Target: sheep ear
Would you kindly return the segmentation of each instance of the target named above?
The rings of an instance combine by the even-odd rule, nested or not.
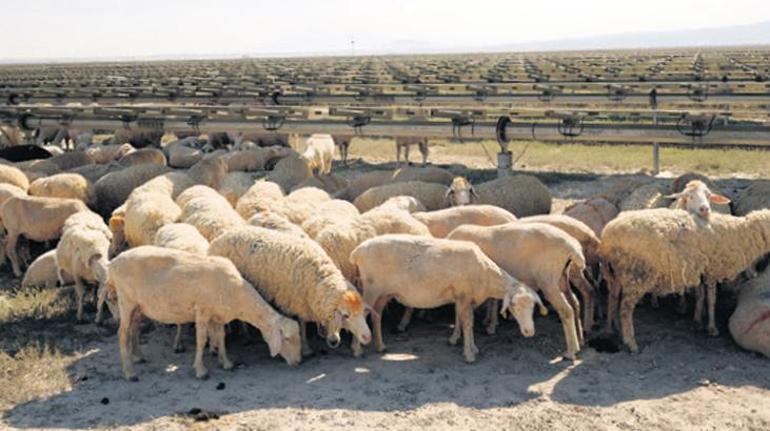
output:
[[[507,311],[511,304],[514,293],[512,292],[506,292],[503,298],[503,302],[500,311],[501,316],[505,317],[507,313]]]
[[[677,199],[681,197],[685,193],[683,192],[678,192],[680,193],[676,193],[664,196],[664,198],[669,199]]]
[[[730,199],[724,196],[712,193],[709,198],[709,199],[712,203],[721,204],[728,204],[732,201]]]
[[[450,188],[446,190],[445,197],[445,201],[450,201],[450,197],[454,194],[454,190]]]
[[[470,192],[471,197],[476,201],[480,200],[479,199],[479,197],[474,187],[472,185],[469,190]]]
[[[548,312],[548,310],[545,306],[540,297],[535,291],[533,294],[536,303],[537,303],[540,315],[543,316],[547,316]]]
[[[334,326],[337,330],[342,327],[343,316],[341,311],[339,310],[335,310],[334,317]]]
[[[268,344],[270,352],[271,357],[278,355],[282,348],[283,338],[279,325],[275,325],[266,340]]]

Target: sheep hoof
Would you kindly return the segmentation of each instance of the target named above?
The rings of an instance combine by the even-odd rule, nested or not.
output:
[[[231,371],[234,369],[234,365],[232,362],[229,362],[222,364],[222,369],[227,371]]]
[[[201,380],[207,380],[209,377],[209,375],[207,371],[202,371],[204,372],[196,372],[196,379]]]
[[[469,355],[465,355],[465,362],[469,364],[474,363],[476,360],[476,355],[474,354],[467,354]]]
[[[493,326],[491,325],[486,327],[486,333],[489,335],[495,335],[496,331],[496,326]]]
[[[135,357],[137,358],[132,358],[132,362],[136,364],[143,364],[147,362],[147,360],[143,357]]]
[[[130,382],[137,382],[139,381],[138,376],[134,375],[130,376],[126,376],[126,380]]]
[[[353,348],[352,351],[354,358],[359,358],[363,357],[364,353],[363,348]]]
[[[707,332],[709,336],[715,337],[719,336],[719,331],[718,329],[714,327],[711,327],[707,329]]]
[[[184,346],[178,346],[180,347],[175,347],[173,351],[177,354],[184,353],[186,350]]]

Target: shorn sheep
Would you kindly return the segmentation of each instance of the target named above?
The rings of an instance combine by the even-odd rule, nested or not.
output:
[[[707,301],[708,317],[708,334],[718,335],[715,320],[716,285],[734,279],[757,260],[770,252],[770,210],[752,212],[744,218],[712,213],[708,221],[682,210],[650,209],[623,213],[604,228],[598,253],[605,265],[605,277],[611,284],[608,305],[608,329],[612,323],[619,298],[622,292],[619,316],[623,342],[633,353],[639,350],[634,336],[633,311],[639,300],[647,293],[660,295],[683,294],[689,289],[697,288],[695,316],[697,323],[702,321],[704,295]],[[702,281],[705,286],[705,295],[700,290]]]
[[[464,342],[464,355],[466,362],[474,362],[478,353],[473,334],[473,308],[490,298],[503,299],[503,312],[509,309],[516,319],[524,336],[531,337],[535,332],[532,316],[534,305],[541,302],[538,295],[500,268],[475,245],[464,241],[454,241],[407,235],[384,235],[364,242],[353,251],[350,258],[360,273],[364,301],[373,307],[374,337],[377,351],[384,351],[381,320],[384,308],[392,297],[408,307],[431,308],[454,303],[458,322],[449,342],[454,345],[459,339],[461,326]],[[361,347],[354,344],[354,352],[361,354]]]
[[[194,365],[196,377],[200,379],[207,377],[208,371],[203,363],[203,352],[212,324],[221,328],[210,342],[217,346],[221,365],[226,369],[231,369],[233,365],[226,355],[223,325],[237,319],[248,323],[258,328],[267,342],[272,356],[279,354],[292,366],[301,361],[299,328],[297,322],[283,316],[274,310],[240,274],[230,260],[209,256],[201,256],[181,251],[150,246],[144,246],[123,253],[110,263],[107,284],[110,291],[116,293],[120,312],[119,345],[124,375],[127,380],[134,381],[138,379],[132,364],[143,360],[139,345],[139,326],[142,316],[167,324],[196,323],[196,349]]]
[[[335,146],[332,136],[327,134],[313,134],[306,141],[306,148],[302,156],[307,160],[311,169],[317,169],[320,174],[327,174],[331,173]]]
[[[30,195],[35,196],[65,198],[78,199],[82,201],[91,208],[94,208],[96,203],[96,195],[94,185],[82,175],[73,173],[61,173],[35,180],[30,185],[28,191]]]
[[[348,329],[361,343],[368,344],[372,336],[366,322],[364,303],[354,287],[348,283],[323,250],[313,241],[257,227],[247,226],[224,233],[210,244],[209,255],[228,257],[244,276],[259,289],[266,299],[275,303],[281,310],[299,319],[303,328],[303,351],[309,352],[304,326],[308,322],[315,322],[325,329],[327,342],[332,346],[340,345],[340,329]]]
[[[40,255],[30,264],[26,271],[20,286],[24,287],[29,286],[51,288],[56,286],[60,282],[56,259],[56,250],[54,249]],[[67,285],[73,282],[72,278],[67,274],[61,274],[63,279],[63,284]]]
[[[573,204],[565,209],[564,215],[571,217],[582,222],[592,229],[596,236],[600,236],[604,226],[616,217],[619,211],[617,207],[607,200],[599,197],[590,199]]]
[[[448,235],[447,239],[470,241],[478,245],[484,253],[509,274],[527,285],[542,292],[546,299],[554,307],[562,322],[567,348],[564,356],[574,360],[582,344],[582,326],[578,317],[580,305],[567,283],[568,274],[573,266],[580,271],[585,270],[585,262],[580,243],[562,230],[546,224],[513,222],[507,224],[489,227],[468,225],[460,226]],[[494,305],[491,312],[488,333],[493,333],[498,323]]]
[[[461,225],[468,224],[484,226],[490,226],[503,224],[518,220],[516,217],[505,209],[490,205],[469,205],[467,206],[458,206],[441,210],[429,212],[416,212],[412,214],[413,217],[427,226],[433,236],[437,238],[444,238],[453,230]]]

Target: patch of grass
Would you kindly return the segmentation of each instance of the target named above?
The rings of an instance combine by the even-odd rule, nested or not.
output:
[[[4,409],[8,407],[69,389],[73,385],[66,370],[68,365],[73,361],[74,357],[66,355],[54,348],[43,344],[35,344],[26,346],[12,355],[0,349],[0,379],[3,383],[3,390],[0,390],[0,408]]]

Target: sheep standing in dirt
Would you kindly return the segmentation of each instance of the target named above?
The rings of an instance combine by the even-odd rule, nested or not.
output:
[[[703,296],[706,296],[708,312],[708,334],[718,335],[715,323],[716,284],[734,279],[757,260],[770,252],[770,211],[764,210],[751,213],[744,218],[712,213],[708,221],[682,210],[652,209],[624,213],[606,226],[602,234],[599,254],[607,268],[605,277],[611,284],[608,305],[608,329],[616,312],[617,302],[622,292],[619,315],[623,341],[633,353],[639,350],[634,336],[633,311],[638,301],[648,292],[662,296],[669,294],[684,294],[688,289],[697,288],[703,283],[706,289],[705,295],[699,294],[695,314],[696,322],[702,322]]]
[[[503,311],[510,310],[516,319],[524,336],[531,337],[535,332],[532,316],[534,305],[541,302],[536,292],[509,275],[484,254],[478,246],[464,241],[454,241],[407,235],[385,235],[364,242],[351,253],[350,259],[360,273],[364,301],[373,307],[374,335],[376,350],[381,353],[385,348],[382,337],[381,313],[391,298],[409,307],[433,308],[454,302],[459,323],[448,341],[454,345],[459,339],[461,326],[464,340],[464,355],[466,362],[474,362],[478,353],[473,334],[473,308],[490,298],[503,299]],[[361,347],[354,344],[354,352],[360,356]]]
[[[310,169],[317,169],[320,174],[327,174],[331,173],[335,146],[332,136],[327,134],[313,134],[306,140],[306,148],[302,156],[308,161]]]
[[[179,221],[183,223],[187,223],[196,227],[203,237],[210,241],[227,231],[245,225],[245,222],[231,206],[225,198],[212,189],[204,186],[195,186],[178,195],[177,202],[182,209]]]
[[[201,256],[181,251],[150,246],[145,246],[125,252],[111,262],[108,274],[108,288],[117,293],[120,314],[119,343],[124,374],[126,379],[134,382],[137,378],[132,363],[142,361],[142,355],[139,349],[139,324],[143,315],[162,323],[173,324],[196,323],[196,350],[194,367],[197,378],[205,378],[208,372],[203,363],[203,353],[211,325],[222,326],[236,319],[244,321],[258,328],[267,342],[272,356],[281,354],[291,366],[301,361],[299,328],[296,322],[283,316],[274,310],[240,274],[230,260],[209,256]],[[223,330],[210,341],[217,346],[221,365],[226,369],[231,369],[233,365],[226,355]],[[196,282],[179,282],[192,279]]]
[[[603,198],[594,198],[582,202],[578,202],[566,208],[563,214],[580,221],[593,230],[597,237],[601,236],[604,226],[617,216],[619,211],[617,207],[607,200]]]
[[[109,262],[109,250],[112,239],[111,231],[98,215],[89,211],[84,211],[72,215],[66,221],[62,229],[62,235],[56,249],[56,261],[60,280],[63,285],[66,273],[74,280],[77,303],[77,322],[83,322],[83,304],[85,293],[85,283],[99,283],[96,323],[100,323],[102,319],[102,307],[107,294],[104,286]],[[117,315],[113,309],[113,315]]]
[[[64,198],[78,199],[82,201],[91,208],[95,207],[96,201],[96,192],[93,184],[81,175],[72,173],[62,173],[38,179],[31,183],[28,191],[30,195],[34,196]]]
[[[467,225],[458,227],[448,235],[447,239],[470,241],[478,245],[484,253],[509,274],[527,285],[542,292],[547,300],[554,307],[562,322],[567,348],[564,356],[574,360],[582,344],[582,327],[579,317],[580,305],[566,282],[572,266],[582,272],[585,268],[585,261],[580,243],[562,230],[547,224],[515,222],[497,226],[479,226]],[[493,309],[488,329],[488,333],[494,333],[497,323],[497,314]]]
[[[20,235],[29,240],[42,242],[54,240],[60,237],[63,224],[71,215],[88,209],[82,201],[74,199],[46,198],[21,196],[9,198],[0,209],[0,219],[3,223],[7,233],[5,248],[5,253],[11,262],[14,274],[18,277],[22,275],[16,247]]]
[[[58,269],[56,259],[56,249],[47,252],[41,255],[32,262],[27,269],[20,285],[23,287],[29,286],[51,288],[56,286],[60,282]],[[73,282],[72,278],[66,273],[62,273],[63,283],[67,285]]]
[[[368,344],[371,334],[365,318],[364,304],[354,287],[348,283],[326,254],[315,242],[257,227],[247,226],[224,233],[210,244],[209,255],[228,257],[246,278],[258,288],[265,298],[277,304],[280,309],[300,320],[303,328],[303,351],[309,351],[304,329],[305,322],[315,322],[325,328],[327,341],[332,347],[340,343],[340,329],[348,329],[361,343]]]
[[[516,216],[504,209],[490,205],[468,205],[466,206],[458,206],[436,211],[426,212],[416,212],[412,214],[413,217],[427,226],[433,236],[437,238],[444,238],[453,230],[461,225],[468,224],[483,226],[493,226],[512,222],[517,220]]]
[[[423,137],[400,137],[395,139],[396,151],[396,166],[400,167],[401,163],[401,159],[400,157],[403,148],[405,161],[408,165],[412,165],[409,159],[409,151],[411,146],[417,145],[422,156],[422,166],[426,166],[429,153],[429,148],[427,139]]]
[[[331,225],[322,230],[315,238],[328,255],[341,271],[345,278],[354,282],[357,278],[355,266],[349,261],[350,253],[365,240],[381,235],[397,233],[425,236],[430,236],[430,232],[426,226],[412,217],[408,213],[398,210],[379,210],[366,213]]]
[[[447,196],[450,189],[440,184],[415,181],[413,182],[405,182],[391,183],[372,188],[364,192],[354,200],[354,205],[363,213],[382,204],[390,198],[396,196],[412,196],[422,203],[428,210],[432,211],[447,208],[449,204]]]
[[[334,135],[332,137],[335,144],[339,150],[341,160],[344,166],[348,166],[348,154],[350,145],[353,137],[350,135]]]

